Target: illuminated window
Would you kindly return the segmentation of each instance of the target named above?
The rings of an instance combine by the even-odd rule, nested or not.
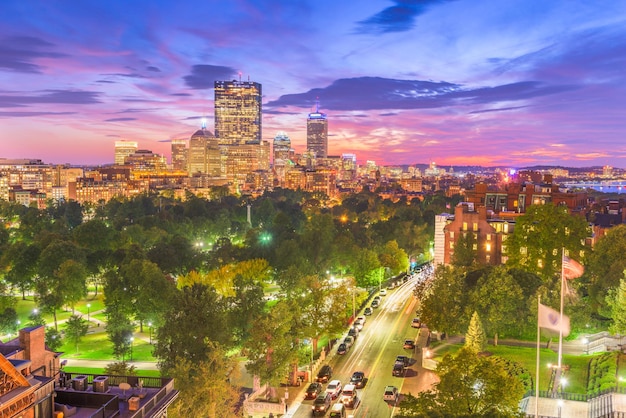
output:
[[[449,244],[449,248],[452,249],[454,249],[454,242],[450,242]]]
[[[503,226],[503,229],[504,233],[508,233],[509,228],[509,224],[507,223],[506,222]]]
[[[489,241],[491,241],[491,234],[487,234],[486,236],[486,240]]]
[[[477,234],[473,234],[473,239],[476,240],[478,239],[478,235]]]
[[[468,227],[468,226],[467,222],[463,222],[463,231],[467,231]]]
[[[527,248],[525,247],[521,247],[520,249],[520,253],[523,255],[527,255]]]
[[[486,262],[489,263],[490,261],[491,257],[490,255],[486,255]]]
[[[478,223],[474,222],[476,223],[473,223],[473,231],[478,231]]]
[[[486,251],[490,252],[491,250],[491,245],[492,244],[488,243],[486,245]]]
[[[449,234],[450,239],[454,239],[454,231],[451,231]]]
[[[472,247],[473,250],[476,251],[477,251],[478,247],[477,249],[477,245],[475,242]]]
[[[501,252],[504,254],[506,254],[507,250],[507,247],[504,245],[502,245],[501,248]]]
[[[565,227],[565,230],[564,231],[566,236],[569,236],[570,235],[570,231],[569,227]]]

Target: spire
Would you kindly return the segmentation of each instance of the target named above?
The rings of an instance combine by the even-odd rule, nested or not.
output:
[[[319,101],[319,97],[316,97],[316,104],[315,113],[319,113],[319,107],[320,103]]]
[[[207,122],[205,117],[203,117],[202,120],[201,124],[201,128],[202,130],[206,130],[207,126]]]

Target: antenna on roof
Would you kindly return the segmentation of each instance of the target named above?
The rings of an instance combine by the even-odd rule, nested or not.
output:
[[[319,113],[319,97],[316,97],[316,103],[315,112],[318,113]]]
[[[240,70],[238,73],[239,78],[239,82],[241,82],[242,73]]]
[[[203,117],[201,121],[201,126],[202,130],[206,130],[207,123],[206,118],[207,117]]]

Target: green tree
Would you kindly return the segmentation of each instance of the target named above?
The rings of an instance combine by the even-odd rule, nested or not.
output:
[[[58,351],[63,344],[63,340],[62,335],[58,330],[53,327],[47,327],[45,331],[45,343],[48,348],[53,351]]]
[[[367,288],[375,285],[378,286],[381,279],[378,272],[381,266],[376,251],[367,248],[358,251],[356,255],[351,261],[350,267],[357,281],[357,286]]]
[[[229,357],[224,349],[215,343],[208,341],[207,345],[208,351],[207,358],[198,362],[193,362],[185,357],[178,358],[171,372],[171,376],[175,379],[175,385],[179,392],[179,396],[175,403],[168,409],[168,416],[175,418],[184,418],[194,416],[199,416],[211,418],[234,418],[242,416],[237,411],[237,406],[240,395],[238,388],[231,383],[233,370],[237,370],[236,361],[231,357]]]
[[[492,417],[505,418],[520,417],[519,403],[524,394],[525,390],[520,379],[495,357],[477,356],[473,350],[462,348],[455,356],[447,354],[439,364],[436,370],[440,380],[433,389],[422,392],[417,397],[409,396],[401,402],[399,416],[408,417]]]
[[[5,307],[0,313],[0,333],[5,334],[16,333],[19,325],[18,321],[18,317],[17,313],[15,309],[11,307]]]
[[[402,272],[406,272],[408,268],[408,256],[405,251],[400,248],[395,240],[393,240],[386,243],[381,250],[378,256],[381,266],[390,269],[393,275],[398,274]]]
[[[482,275],[470,296],[472,306],[479,314],[485,329],[489,334],[494,336],[494,345],[498,345],[498,333],[503,332],[513,333],[520,330],[520,325],[529,322],[523,320],[528,314],[528,310],[522,289],[511,274],[509,274],[505,266],[498,266],[489,270],[487,274]]]
[[[458,333],[465,330],[469,321],[468,316],[464,309],[468,304],[468,294],[465,282],[465,272],[459,268],[454,269],[448,266],[444,266],[437,269],[432,284],[428,290],[418,309],[418,312],[423,322],[427,323],[431,329],[449,333]]]
[[[588,236],[587,223],[583,217],[571,215],[566,206],[548,204],[544,205],[533,205],[528,208],[525,214],[517,218],[514,233],[506,240],[508,257],[507,265],[514,268],[519,268],[539,275],[542,279],[544,284],[556,295],[560,294],[560,282],[561,260],[563,248],[575,258],[579,258],[584,249],[584,239]],[[545,302],[557,302],[557,300],[547,300]]]
[[[479,316],[476,310],[472,315],[467,332],[465,336],[465,342],[464,347],[468,348],[476,353],[480,353],[486,350],[487,344],[487,338]]]
[[[611,325],[608,327],[610,332],[615,335],[626,335],[626,278],[620,279],[619,287],[616,289],[610,289],[606,297],[606,302],[610,309],[612,321]],[[626,276],[626,270],[623,274]]]
[[[477,249],[475,248],[477,241],[474,236],[474,233],[470,232],[466,232],[461,234],[454,244],[454,252],[452,256],[451,264],[456,267],[463,267],[468,268],[474,266],[477,262]]]
[[[626,269],[626,257],[623,256],[626,252],[626,224],[620,224],[609,229],[605,235],[601,237],[595,245],[592,252],[589,256],[586,264],[588,275],[590,278],[589,292],[594,309],[602,314],[609,314],[602,308],[605,308],[606,295],[609,289],[613,289],[618,287]]]
[[[78,353],[78,345],[82,339],[87,333],[88,329],[87,321],[83,319],[81,315],[71,315],[67,320],[65,329],[66,337],[69,341],[75,344],[76,350]]]

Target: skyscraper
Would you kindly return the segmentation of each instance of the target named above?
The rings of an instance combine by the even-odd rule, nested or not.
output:
[[[183,139],[173,139],[171,142],[171,163],[173,171],[187,171],[188,168],[187,163],[188,152],[187,151],[187,140]]]
[[[125,164],[125,158],[130,155],[135,153],[138,149],[138,145],[136,141],[130,141],[122,140],[115,142],[115,148],[114,163],[117,165],[121,165]]]
[[[274,161],[281,159],[285,160],[290,159],[291,143],[290,139],[286,133],[282,131],[278,131],[274,139],[273,146],[273,157]]]
[[[328,155],[328,123],[326,114],[319,112],[319,101],[316,101],[316,107],[315,112],[309,114],[307,120],[307,150],[315,152],[316,157],[321,158],[326,158]]]
[[[260,143],[262,138],[262,103],[261,84],[249,81],[234,80],[232,81],[215,81],[215,133],[220,145],[230,145],[250,143]]]
[[[188,166],[188,171],[190,176],[201,174],[217,177],[221,176],[221,157],[217,139],[210,131],[206,129],[206,123],[203,119],[202,128],[194,133],[190,138],[187,162]]]

